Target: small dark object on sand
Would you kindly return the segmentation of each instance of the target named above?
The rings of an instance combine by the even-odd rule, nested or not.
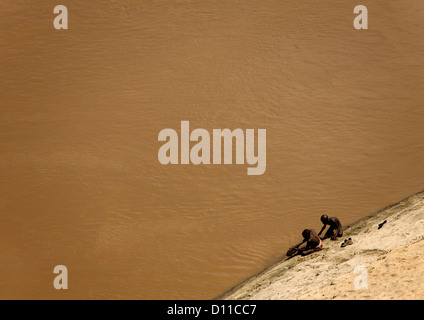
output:
[[[378,229],[382,228],[385,223],[388,221],[386,220],[383,221],[383,222],[378,225]]]
[[[345,239],[343,243],[342,242],[341,247],[345,247],[349,245],[352,245],[353,243],[353,242],[352,238],[348,238],[346,239]]]

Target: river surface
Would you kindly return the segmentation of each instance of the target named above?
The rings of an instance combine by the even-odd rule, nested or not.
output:
[[[0,11],[0,298],[53,299],[212,299],[282,257],[289,246],[299,241],[304,228],[320,229],[320,214],[336,215],[345,225],[424,189],[424,2],[420,0],[368,0],[369,30],[353,29],[354,9],[358,1],[254,0],[175,1],[109,0],[37,1],[1,0]],[[182,120],[190,120],[190,128],[219,129],[267,129],[267,167],[264,176],[247,176],[247,165],[161,165],[158,160],[158,133],[166,127],[178,131]],[[53,267],[65,264],[69,273],[69,290],[58,290],[53,288]],[[69,30],[55,30],[53,8],[60,3],[69,7]]]

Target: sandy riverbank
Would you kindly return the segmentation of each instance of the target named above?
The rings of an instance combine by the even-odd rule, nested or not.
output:
[[[368,299],[424,299],[424,192],[419,193],[359,221],[346,229],[343,238],[337,241],[325,240],[323,250],[305,257],[297,256],[291,259],[278,262],[224,294],[220,299]],[[356,266],[366,266],[367,279],[367,289],[356,289],[354,283],[356,278],[365,276],[364,271],[355,273]],[[343,248],[339,247],[344,239],[349,237],[353,238],[353,244]],[[382,228],[378,230],[378,224],[387,220]]]

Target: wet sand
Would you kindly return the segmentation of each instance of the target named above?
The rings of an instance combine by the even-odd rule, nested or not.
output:
[[[297,256],[291,259],[280,261],[221,296],[220,299],[250,299],[254,300],[281,299],[418,299],[424,299],[424,275],[422,271],[424,267],[424,256],[421,249],[424,244],[424,192],[421,192],[394,205],[362,219],[346,229],[343,237],[337,241],[325,240],[323,250],[305,257]],[[355,279],[364,275],[363,271],[355,273],[356,266],[365,266],[367,273],[367,288],[355,288]],[[349,237],[353,238],[353,244],[342,248],[340,246],[344,239]],[[385,220],[388,220],[379,230],[378,225]]]

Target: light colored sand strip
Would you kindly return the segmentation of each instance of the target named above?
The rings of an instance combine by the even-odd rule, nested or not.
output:
[[[346,230],[342,239],[337,241],[324,240],[324,251],[317,252],[305,257],[298,256],[290,260],[278,262],[225,294],[220,299],[424,299],[424,191],[370,216],[362,219]],[[348,237],[352,237],[354,244],[340,249],[342,240]],[[365,275],[367,275],[367,289],[359,289],[355,285],[355,278],[358,284],[364,284]],[[378,231],[378,224],[385,220],[388,222]],[[359,268],[360,272],[355,273],[355,267]],[[363,268],[357,266],[366,266],[366,274]]]

